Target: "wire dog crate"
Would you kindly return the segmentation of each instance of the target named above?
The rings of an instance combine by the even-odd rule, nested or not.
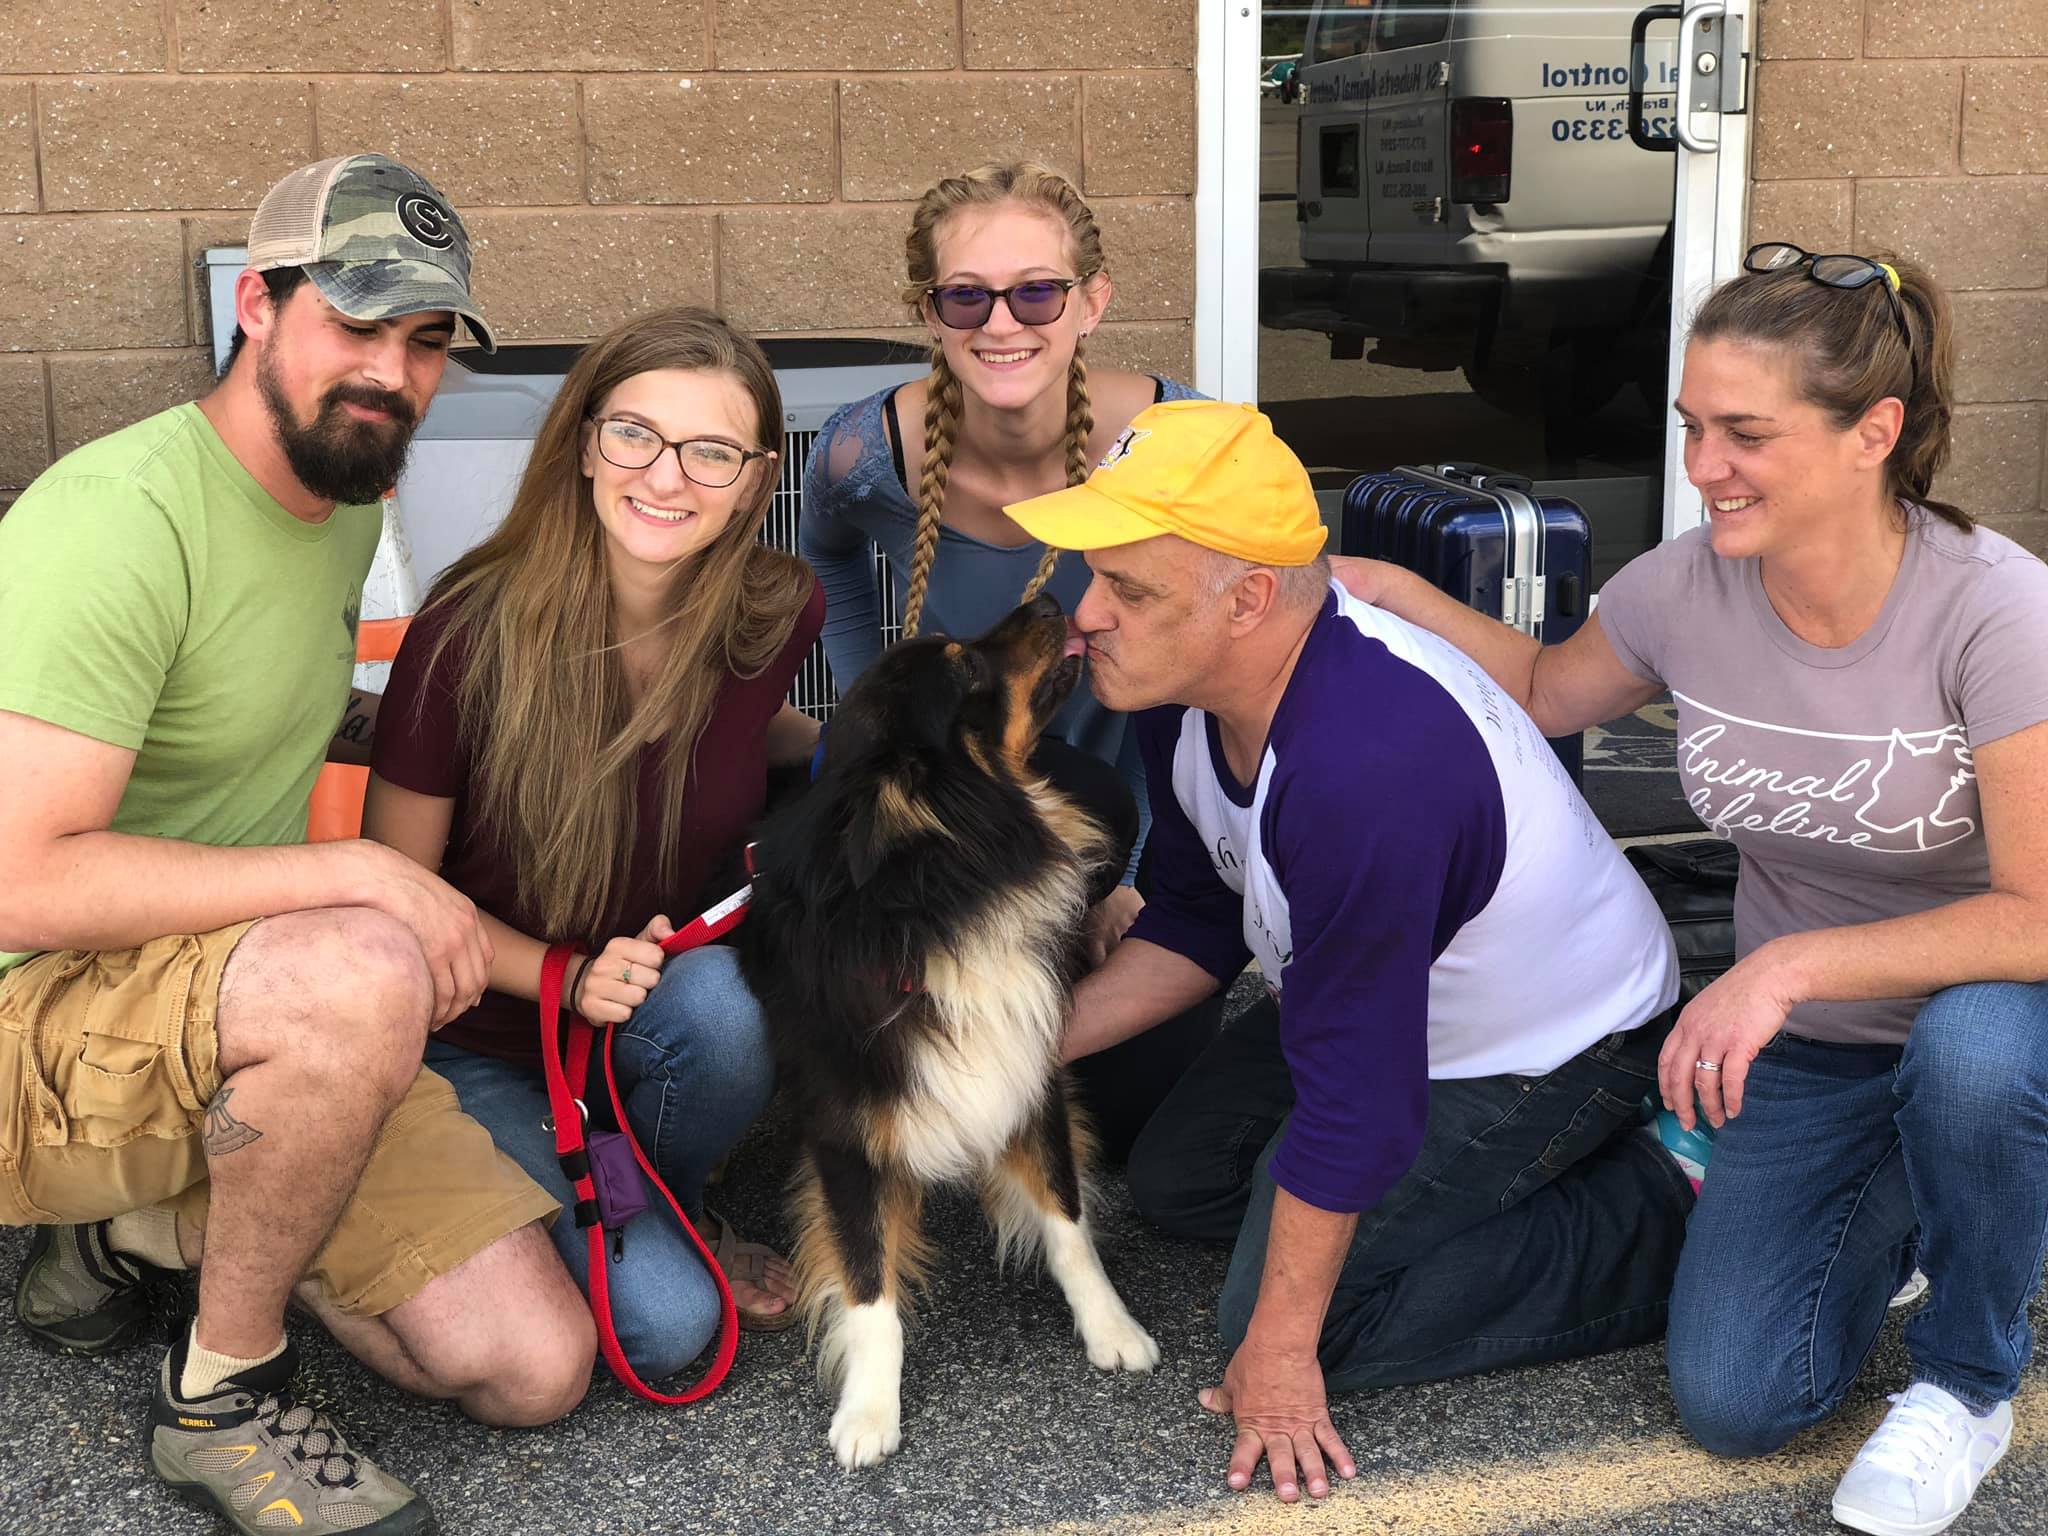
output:
[[[797,549],[803,467],[822,426],[822,415],[815,424],[804,429],[786,428],[779,482],[764,518],[759,537],[766,545],[794,553]],[[790,693],[790,701],[807,714],[822,721],[829,717],[837,697],[821,639],[802,663]],[[884,646],[900,637],[902,627],[890,572],[881,551],[871,545],[872,577],[876,585]],[[786,408],[786,415],[800,414]]]

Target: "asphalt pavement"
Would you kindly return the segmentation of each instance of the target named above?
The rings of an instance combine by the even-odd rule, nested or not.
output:
[[[1162,1344],[1163,1364],[1153,1377],[1107,1376],[1086,1364],[1058,1291],[1042,1274],[995,1272],[991,1239],[965,1195],[935,1198],[927,1223],[942,1253],[906,1358],[904,1448],[877,1470],[842,1474],[825,1445],[831,1402],[815,1383],[801,1331],[747,1337],[727,1385],[686,1410],[646,1406],[604,1375],[569,1421],[541,1431],[492,1431],[381,1384],[304,1319],[293,1319],[306,1381],[338,1410],[361,1445],[432,1501],[447,1536],[943,1533],[1230,1536],[1293,1531],[1408,1536],[1610,1536],[1828,1532],[1831,1485],[1905,1378],[1897,1320],[1888,1326],[1852,1400],[1835,1422],[1759,1462],[1718,1462],[1689,1445],[1677,1423],[1655,1345],[1582,1362],[1338,1398],[1333,1416],[1360,1463],[1360,1478],[1319,1507],[1282,1508],[1265,1485],[1244,1496],[1223,1487],[1230,1436],[1194,1399],[1224,1368],[1213,1309],[1226,1261],[1222,1250],[1160,1237],[1136,1221],[1119,1175],[1103,1176],[1095,1215],[1105,1264],[1134,1313]],[[55,1359],[29,1345],[5,1308],[0,1321],[0,1370],[8,1413],[0,1423],[0,1532],[7,1536],[120,1536],[224,1530],[170,1495],[147,1469],[144,1423],[156,1348],[97,1362]],[[2037,1536],[2048,1529],[2048,1369],[2035,1365],[2018,1399],[2015,1445],[1954,1530],[1957,1536]],[[777,1232],[790,1129],[772,1113],[742,1146],[718,1202],[750,1236]],[[26,1232],[0,1229],[0,1276],[12,1276],[26,1247]],[[2048,1327],[2048,1305],[2035,1301],[2033,1326]]]

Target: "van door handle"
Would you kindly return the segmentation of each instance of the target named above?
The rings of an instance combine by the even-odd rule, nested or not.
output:
[[[1685,13],[1680,4],[1661,3],[1651,5],[1638,12],[1632,21],[1630,32],[1630,69],[1626,119],[1629,137],[1639,148],[1655,152],[1676,153],[1678,139],[1671,135],[1651,135],[1646,131],[1643,107],[1647,75],[1646,35],[1651,24],[1664,20],[1681,20]],[[1684,81],[1680,80],[1675,98],[1682,106]]]
[[[1681,19],[1678,82],[1674,128],[1679,142],[1693,153],[1709,154],[1719,152],[1719,134],[1704,138],[1691,130],[1692,100],[1694,94],[1705,98],[1711,89],[1710,108],[1718,115],[1721,107],[1722,83],[1714,77],[1722,44],[1723,23],[1726,13],[1725,0],[1699,0],[1686,8]]]

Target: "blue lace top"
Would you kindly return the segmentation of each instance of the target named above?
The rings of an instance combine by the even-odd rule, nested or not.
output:
[[[916,499],[899,476],[882,418],[891,387],[849,404],[832,414],[815,440],[804,470],[798,549],[819,576],[828,607],[822,636],[836,685],[843,691],[879,655],[884,645],[879,598],[869,551],[871,543],[886,556],[899,613],[906,595],[917,516]],[[1005,548],[942,525],[927,590],[921,631],[966,636],[981,634],[1013,608],[1036,571],[1044,547],[1036,541]],[[1117,766],[1135,796],[1141,821],[1140,851],[1150,822],[1142,764],[1124,714],[1103,708],[1084,686],[1069,700],[1051,728],[1071,745]],[[1065,551],[1047,588],[1071,614],[1091,581],[1083,555]],[[1171,380],[1158,379],[1158,400],[1201,398],[1196,392]]]

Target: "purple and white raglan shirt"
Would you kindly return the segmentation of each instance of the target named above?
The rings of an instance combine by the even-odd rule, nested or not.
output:
[[[1152,800],[1153,893],[1130,934],[1179,953],[1224,980],[1255,958],[1279,1002],[1281,1042],[1296,1092],[1296,1107],[1270,1168],[1276,1183],[1307,1203],[1339,1213],[1367,1210],[1407,1171],[1423,1141],[1430,1079],[1545,1074],[1610,1034],[1638,1027],[1674,1002],[1679,981],[1670,935],[1652,898],[1602,829],[1525,712],[1455,647],[1332,586],[1277,707],[1254,783],[1239,784],[1226,764],[1214,720],[1201,709],[1166,705],[1138,722]]]

